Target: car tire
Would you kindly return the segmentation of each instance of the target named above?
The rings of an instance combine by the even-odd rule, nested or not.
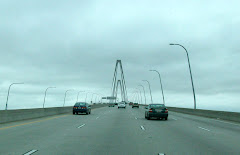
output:
[[[168,117],[166,117],[165,120],[168,120]]]
[[[118,108],[119,110],[119,107]]]
[[[86,115],[89,115],[89,112],[86,112]]]
[[[75,112],[73,112],[73,115],[75,115]]]
[[[152,118],[148,117],[147,116],[147,120],[150,120]]]

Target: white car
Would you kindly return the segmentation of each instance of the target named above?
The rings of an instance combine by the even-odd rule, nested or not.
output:
[[[121,108],[126,108],[126,104],[124,102],[120,102],[119,104],[118,102],[118,109]]]

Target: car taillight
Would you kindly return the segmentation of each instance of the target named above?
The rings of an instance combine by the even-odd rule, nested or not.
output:
[[[86,107],[82,107],[82,109],[86,109]]]
[[[168,113],[168,109],[167,110],[166,108],[165,113]]]
[[[152,109],[149,109],[149,112],[153,112]]]

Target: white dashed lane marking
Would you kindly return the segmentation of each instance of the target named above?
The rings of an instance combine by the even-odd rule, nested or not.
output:
[[[22,155],[30,155],[38,151],[39,150],[32,150],[28,152]]]
[[[84,124],[80,126],[77,128],[81,128],[86,125]]]
[[[201,127],[197,127],[199,128],[206,131],[210,131],[211,130]]]

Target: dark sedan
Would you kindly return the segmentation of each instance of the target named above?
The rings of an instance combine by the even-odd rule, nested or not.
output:
[[[137,103],[133,103],[132,106],[132,108],[137,107],[135,108],[139,108],[139,104]]]
[[[73,114],[84,113],[88,114],[86,115],[91,114],[91,105],[87,104],[89,103],[82,102],[78,102],[74,105],[73,110]]]
[[[109,107],[115,107],[115,104],[113,103],[109,103]]]
[[[146,108],[145,106],[146,111],[145,112],[145,118],[149,120],[149,119],[154,118],[163,119],[163,117],[166,121],[168,118],[168,111],[167,106],[166,108],[164,104],[149,104]]]

